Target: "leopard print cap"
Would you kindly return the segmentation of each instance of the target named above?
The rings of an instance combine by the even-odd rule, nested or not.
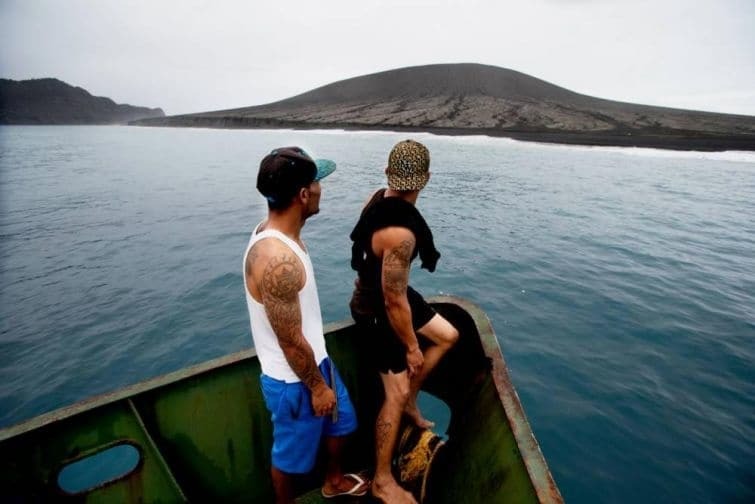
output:
[[[387,172],[388,185],[390,189],[398,191],[406,191],[421,190],[426,184],[429,178],[429,170],[430,158],[428,149],[422,144],[413,140],[407,140],[397,143],[390,153],[389,158]]]

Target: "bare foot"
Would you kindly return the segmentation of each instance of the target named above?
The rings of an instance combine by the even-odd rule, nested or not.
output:
[[[391,479],[382,483],[378,483],[378,480],[373,481],[372,488],[372,496],[386,504],[417,504],[417,502],[411,493],[405,490],[397,484],[395,480]]]
[[[418,408],[416,404],[417,403],[408,404],[403,412],[408,415],[417,426],[422,429],[432,429],[435,425],[435,423],[431,421],[424,418]]]

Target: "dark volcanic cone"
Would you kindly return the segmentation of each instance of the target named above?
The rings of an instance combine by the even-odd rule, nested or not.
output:
[[[264,105],[143,121],[138,124],[215,127],[277,127],[405,130],[457,134],[484,134],[544,141],[613,145],[639,145],[676,148],[712,149],[755,149],[755,117],[665,108],[617,102],[582,95],[513,70],[478,64],[440,64],[397,69],[339,81],[284,100]]]

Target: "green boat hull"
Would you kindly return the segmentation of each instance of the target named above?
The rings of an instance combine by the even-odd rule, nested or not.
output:
[[[27,502],[70,500],[80,502],[272,502],[274,496],[270,479],[271,423],[259,387],[260,365],[253,349],[204,363],[52,412],[0,431],[0,501]],[[554,503],[563,501],[528,423],[510,379],[491,324],[483,312],[467,301],[445,296],[431,299],[436,308],[460,330],[459,342],[428,379],[422,389],[445,403],[451,412],[445,442],[433,460],[426,481],[426,502],[450,503],[471,502]],[[369,356],[360,350],[360,335],[351,321],[327,325],[326,338],[329,353],[338,366],[357,409],[360,427],[348,446],[346,468],[370,468],[374,464],[373,427],[382,392],[378,377],[370,371]],[[135,447],[139,460],[130,472],[77,493],[68,493],[59,486],[61,469],[121,443]],[[317,502],[323,466],[321,460],[312,475],[300,481],[301,502]]]

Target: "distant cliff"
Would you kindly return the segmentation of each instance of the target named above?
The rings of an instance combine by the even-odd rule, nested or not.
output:
[[[755,150],[755,117],[675,109],[618,102],[583,95],[510,69],[472,63],[466,64],[442,64],[402,68],[339,81],[275,103],[235,109],[143,120],[136,124],[147,125],[232,128],[337,128],[366,130],[423,131],[444,134],[478,134],[509,137],[537,141],[597,145],[639,146],[680,149],[718,150],[736,149]]]
[[[74,87],[54,78],[37,79],[18,81],[0,78],[0,124],[101,124],[124,123],[134,120],[145,118],[164,117],[164,112],[158,108],[153,109],[122,104],[117,104],[109,98],[92,96],[89,92],[79,87]]]

